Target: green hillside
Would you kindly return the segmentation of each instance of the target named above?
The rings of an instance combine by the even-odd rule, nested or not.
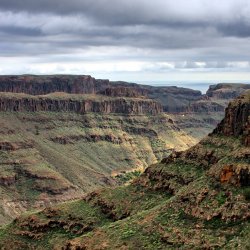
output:
[[[2,202],[0,208],[0,224],[5,223],[30,208],[39,209],[50,204],[79,197],[97,188],[116,185],[117,178],[114,176],[136,170],[141,171],[151,164],[167,156],[174,149],[185,149],[197,142],[198,136],[190,134],[173,123],[173,117],[167,114],[149,115],[102,114],[96,113],[78,114],[70,112],[0,112],[0,165],[1,169],[0,178],[0,195]],[[209,128],[204,128],[202,134],[206,133]]]
[[[174,152],[162,161],[147,168],[143,174],[129,185],[113,188],[107,188],[93,192],[78,201],[68,202],[49,208],[37,213],[26,214],[1,229],[0,240],[2,249],[122,249],[248,249],[250,234],[249,226],[250,212],[250,163],[249,156],[250,91],[229,105],[225,118],[213,133],[194,146],[183,152]],[[237,117],[237,129],[234,125],[235,117]]]

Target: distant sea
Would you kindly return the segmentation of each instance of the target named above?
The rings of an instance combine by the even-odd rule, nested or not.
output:
[[[200,82],[196,81],[141,81],[137,82],[137,83],[155,86],[174,86],[188,88],[196,90],[199,90],[203,93],[207,93],[206,92],[211,84],[212,85],[219,83],[246,83],[250,84],[250,80],[248,81],[240,81],[242,80],[236,81],[232,81],[219,81],[215,82],[211,81],[203,82],[205,81]]]

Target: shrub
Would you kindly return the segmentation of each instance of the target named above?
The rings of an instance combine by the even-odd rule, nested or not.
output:
[[[249,201],[250,201],[250,187],[248,187],[243,190],[243,194],[246,200]]]

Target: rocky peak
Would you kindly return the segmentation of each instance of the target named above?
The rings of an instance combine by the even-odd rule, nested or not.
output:
[[[247,145],[250,145],[250,95],[250,91],[247,91],[245,94],[239,97],[230,103],[226,110],[225,115],[225,117],[217,127],[214,131],[213,133],[227,135],[227,136],[231,135],[236,136],[242,135],[244,139],[244,143]]]

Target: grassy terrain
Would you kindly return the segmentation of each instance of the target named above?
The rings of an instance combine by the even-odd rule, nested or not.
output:
[[[93,192],[88,195],[83,199],[46,209],[38,213],[33,213],[22,216],[7,227],[1,229],[0,240],[3,248],[9,244],[14,249],[20,249],[20,246],[27,249],[53,249],[57,248],[70,249],[201,249],[249,249],[249,210],[250,206],[249,199],[249,187],[241,185],[240,169],[250,170],[249,158],[245,157],[248,148],[242,145],[241,137],[228,137],[221,135],[212,135],[188,150],[178,154],[171,155],[160,164],[152,165],[138,178],[129,185],[115,188],[108,188]],[[226,182],[221,181],[221,174],[230,161],[232,166],[233,176]]]
[[[112,177],[136,169],[143,170],[149,165],[169,155],[172,150],[183,150],[197,142],[197,137],[190,135],[183,129],[179,129],[172,121],[173,117],[164,113],[156,116],[148,115],[123,115],[91,113],[83,115],[64,112],[19,112],[15,113],[7,112],[0,112],[0,144],[5,146],[0,151],[0,166],[1,170],[0,179],[0,194],[1,200],[5,201],[0,207],[0,225],[7,222],[29,208],[38,209],[56,202],[73,199],[80,197],[85,193],[104,186],[120,184],[134,178],[127,173],[121,180]]]

